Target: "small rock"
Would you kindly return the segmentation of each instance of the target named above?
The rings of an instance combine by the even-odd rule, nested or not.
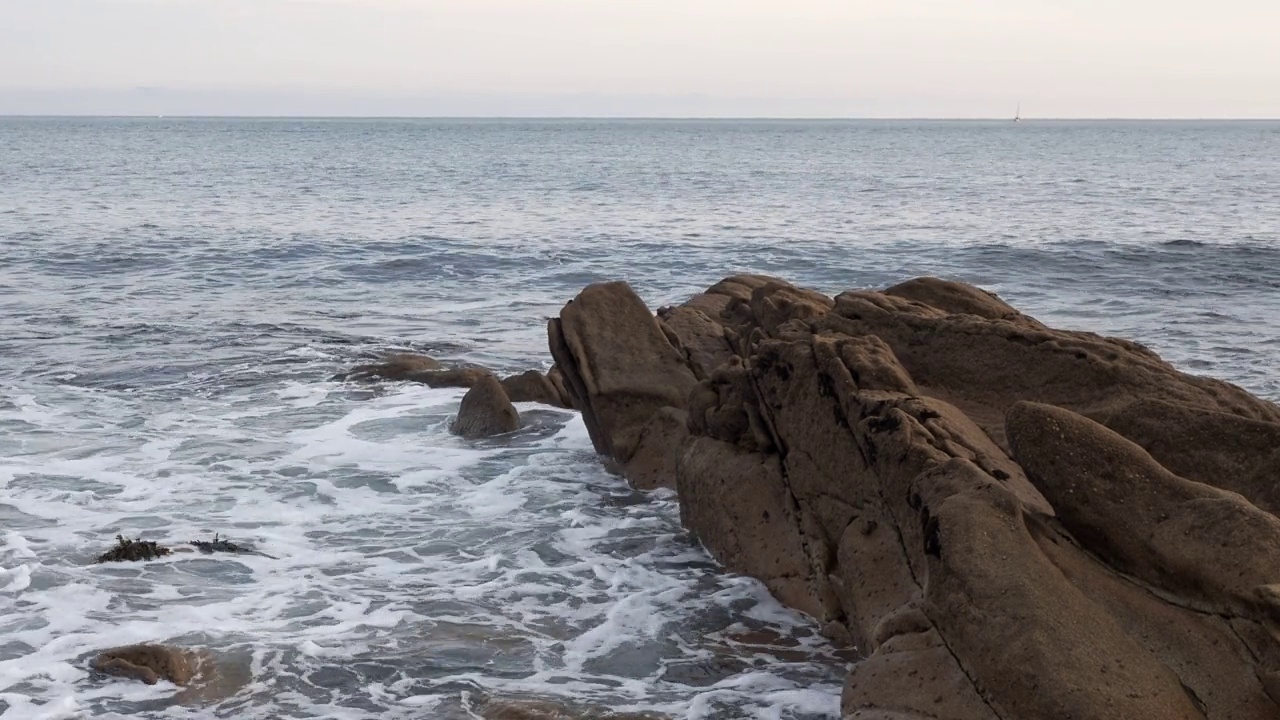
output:
[[[161,679],[182,687],[190,683],[201,663],[199,656],[191,651],[161,644],[137,644],[107,650],[99,654],[92,663],[93,669],[102,673],[141,681],[149,685],[155,684]]]
[[[407,353],[398,353],[387,356],[382,362],[359,365],[347,373],[339,375],[338,379],[361,380],[376,379],[399,380],[411,379],[411,376],[419,373],[442,370],[443,366],[440,362],[426,355]]]
[[[523,373],[502,379],[501,384],[512,402],[533,402],[558,407],[565,407],[560,392],[547,376],[535,370],[530,370]]]
[[[489,373],[474,385],[462,399],[457,418],[450,428],[452,433],[468,438],[481,438],[511,432],[519,428],[520,424],[519,415],[496,376]]]

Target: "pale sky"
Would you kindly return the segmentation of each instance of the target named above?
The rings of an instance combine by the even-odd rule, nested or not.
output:
[[[1017,103],[1031,117],[1280,117],[1280,0],[0,0],[0,114],[552,115],[846,117],[1011,117]]]

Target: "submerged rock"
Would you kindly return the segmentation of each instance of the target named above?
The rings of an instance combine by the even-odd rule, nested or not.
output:
[[[142,561],[156,559],[171,554],[171,550],[167,547],[159,545],[153,541],[144,541],[140,539],[129,539],[121,535],[116,535],[117,544],[109,550],[97,557],[96,563]]]
[[[215,533],[214,539],[211,541],[194,540],[189,543],[201,552],[206,554],[222,552],[227,553],[247,553],[252,551],[248,548],[244,548],[238,545],[220,537],[218,533]]]
[[[434,388],[448,388],[453,387],[470,388],[487,376],[491,374],[487,369],[473,367],[447,368],[440,362],[429,356],[403,353],[390,355],[383,362],[360,365],[347,372],[335,376],[335,380],[349,380],[362,381],[381,380],[404,381],[422,383]]]
[[[846,718],[1131,718],[1257,720],[1280,718],[1280,440],[1280,408],[1225,382],[1183,374],[1137,343],[1047,327],[979,288],[928,277],[878,292],[851,291],[832,298],[765,276],[734,276],[655,318],[625,283],[606,283],[587,287],[549,327],[550,349],[598,450],[638,487],[675,486],[683,521],[727,568],[760,578],[779,599],[818,618],[829,636],[863,651],[843,691]]]
[[[92,661],[92,667],[98,672],[140,681],[150,685],[164,680],[179,686],[186,686],[195,678],[204,660],[199,652],[160,644],[138,644],[110,649],[102,652]]]
[[[671,720],[669,716],[653,713],[616,712],[596,707],[578,707],[552,700],[539,699],[486,698],[477,703],[479,716],[485,720]]]
[[[358,365],[347,373],[339,375],[337,379],[360,380],[380,379],[395,380],[410,380],[422,373],[442,370],[444,365],[430,356],[408,353],[397,353],[387,356],[382,362]]]
[[[213,540],[192,540],[189,544],[202,553],[206,554],[221,553],[226,553],[248,555],[254,555],[273,559],[277,558],[257,550],[251,546],[232,542],[215,533]]]
[[[481,438],[516,431],[520,426],[520,417],[496,376],[489,374],[482,378],[466,393],[461,402],[458,414],[450,429],[455,434],[468,438]]]
[[[246,652],[239,657],[217,657],[210,651],[200,648],[183,648],[164,644],[145,643],[109,649],[100,653],[91,661],[91,667],[97,672],[153,685],[165,680],[182,689],[173,697],[177,702],[188,705],[214,703],[234,695],[251,682],[251,659]]]

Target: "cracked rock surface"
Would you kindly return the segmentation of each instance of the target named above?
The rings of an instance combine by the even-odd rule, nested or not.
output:
[[[551,349],[571,404],[581,410],[597,451],[639,488],[675,487],[684,523],[727,568],[759,578],[780,600],[819,619],[829,636],[862,652],[843,690],[845,718],[914,719],[1132,718],[1258,720],[1280,718],[1280,408],[1225,382],[1183,374],[1137,343],[1047,327],[979,288],[928,277],[878,292],[850,291],[833,298],[764,276],[734,276],[677,306],[652,313],[624,282],[587,287],[548,327]]]

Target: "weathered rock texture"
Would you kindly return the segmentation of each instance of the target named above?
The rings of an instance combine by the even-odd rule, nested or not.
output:
[[[822,620],[830,636],[857,646],[863,655],[848,679],[843,700],[845,716],[882,720],[1179,719],[1258,720],[1280,718],[1280,408],[1227,383],[1182,374],[1137,343],[1048,328],[980,289],[927,277],[877,292],[846,292],[833,299],[765,276],[736,276],[655,317],[623,282],[589,286],[548,327],[551,349],[573,405],[581,410],[596,448],[638,487],[675,486],[684,522],[725,566],[760,578],[779,599]]]
[[[520,417],[499,380],[494,375],[490,374],[478,380],[464,396],[460,404],[458,415],[450,428],[453,433],[468,438],[481,438],[516,431],[520,426]]]

